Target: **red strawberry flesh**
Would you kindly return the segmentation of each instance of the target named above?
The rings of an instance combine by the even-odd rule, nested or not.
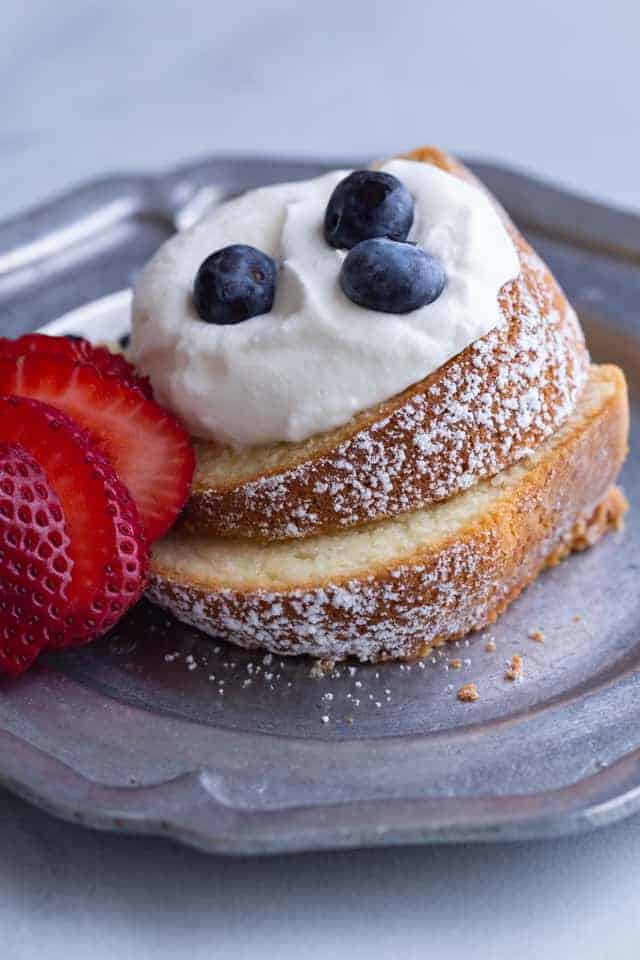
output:
[[[187,498],[195,465],[194,453],[187,433],[178,421],[168,412],[136,390],[113,378],[103,376],[93,365],[77,362],[69,357],[30,353],[21,356],[16,360],[0,359],[0,394],[11,394],[35,399],[61,410],[83,427],[105,455],[131,494],[137,506],[144,534],[150,542],[163,535],[176,519]]]
[[[39,463],[62,509],[68,541],[67,551],[71,564],[71,580],[64,586],[65,601],[58,633],[44,639],[50,646],[61,647],[91,639],[112,626],[140,595],[143,590],[148,559],[146,544],[140,530],[136,508],[128,492],[105,457],[94,445],[87,434],[59,410],[35,400],[2,396],[0,400],[0,441],[19,445]]]
[[[61,620],[71,579],[72,564],[69,554],[69,541],[62,506],[45,473],[25,448],[18,444],[0,443],[0,670],[14,675],[20,673],[30,665],[43,647],[56,641],[61,631]]]
[[[151,386],[148,378],[140,376],[122,354],[114,354],[105,347],[96,347],[84,338],[53,337],[41,334],[27,334],[15,340],[0,337],[0,357],[15,360],[26,354],[46,354],[62,356],[70,359],[93,364],[106,376],[115,378],[139,390],[151,400],[153,396]]]

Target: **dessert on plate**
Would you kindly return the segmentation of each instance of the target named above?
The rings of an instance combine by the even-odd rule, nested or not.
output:
[[[618,368],[591,364],[577,317],[552,275],[496,202],[460,163],[430,147],[367,170],[336,171],[312,180],[261,188],[225,203],[160,249],[137,281],[134,299],[131,356],[139,372],[149,377],[157,399],[182,420],[194,440],[197,467],[181,521],[152,548],[148,596],[180,619],[216,637],[280,653],[369,661],[422,656],[431,647],[492,622],[540,571],[619,524],[627,504],[614,484],[626,452],[628,421],[625,377]]]
[[[129,360],[80,339],[29,334],[14,341],[0,338],[0,671],[19,675],[45,650],[86,642],[109,630],[142,594],[213,637],[275,652],[367,661],[419,657],[435,646],[492,622],[539,572],[618,525],[627,505],[615,483],[626,452],[628,419],[625,377],[617,367],[591,365],[578,319],[554,278],[486,189],[460,163],[429,147],[369,169],[333,172],[307,181],[264,187],[227,202],[161,247],[137,280]]]

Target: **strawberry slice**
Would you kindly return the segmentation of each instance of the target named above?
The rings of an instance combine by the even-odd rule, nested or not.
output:
[[[88,431],[91,437],[113,466],[135,501],[143,531],[149,542],[159,538],[175,521],[187,498],[195,465],[194,454],[187,432],[171,414],[133,388],[116,379],[104,376],[91,364],[79,363],[65,356],[29,353],[14,360],[0,359],[0,394],[11,394],[35,399],[60,409]]]
[[[10,472],[13,462],[6,453],[0,488],[6,513],[0,513],[3,542],[14,550],[12,557],[5,551],[1,559],[2,594],[8,601],[0,607],[1,666],[12,672],[25,668],[43,646],[58,648],[92,639],[111,627],[143,592],[149,553],[140,528],[135,504],[104,455],[94,446],[87,434],[59,410],[34,400],[4,396],[0,398],[0,442],[19,449],[31,484],[17,484]],[[38,607],[42,613],[42,621],[34,620]],[[33,465],[33,459],[40,467],[39,477]],[[49,569],[49,563],[58,574],[57,580]],[[47,543],[55,550],[49,556]]]
[[[15,340],[0,337],[0,357],[14,360],[23,355],[32,353],[61,355],[76,360],[94,364],[104,375],[120,380],[130,386],[137,388],[150,399],[154,398],[149,378],[140,376],[122,354],[114,354],[104,347],[96,347],[84,338],[54,337],[41,334],[27,334]]]
[[[72,565],[68,550],[69,542],[62,506],[45,473],[25,448],[18,444],[2,442],[0,446],[0,670],[16,676],[30,665],[43,647],[53,642],[60,629],[61,614],[66,604],[66,594],[71,582]]]

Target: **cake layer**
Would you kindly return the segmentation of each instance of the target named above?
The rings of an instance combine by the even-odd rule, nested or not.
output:
[[[236,451],[205,443],[196,443],[197,465],[192,494],[182,520],[186,528],[215,535],[269,540],[302,538],[409,512],[428,503],[444,500],[514,463],[551,435],[570,414],[585,380],[589,360],[578,320],[551,273],[500,210],[519,253],[521,276],[503,288],[499,299],[503,324],[465,349],[432,375],[393,398],[352,418],[346,425],[300,443],[282,443]],[[433,163],[474,183],[472,174],[454,160],[431,148],[408,155],[414,160]]]
[[[607,528],[618,523],[624,509],[624,498],[612,488],[626,452],[628,424],[626,384],[622,373],[614,366],[593,366],[576,408],[559,430],[516,464],[447,501],[356,529],[285,542],[262,543],[192,535],[176,531],[154,546],[149,596],[152,600],[211,635],[251,648],[263,647],[279,654],[307,654],[334,659],[354,656],[364,661],[421,656],[430,646],[465,634],[492,621],[543,567],[569,551],[589,545]]]

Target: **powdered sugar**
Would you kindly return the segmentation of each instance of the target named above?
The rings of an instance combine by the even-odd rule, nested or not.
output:
[[[543,441],[569,416],[585,380],[589,360],[577,319],[536,254],[520,242],[519,251],[523,268],[521,277],[502,292],[503,324],[470,346],[467,351],[444,368],[427,390],[414,392],[392,412],[351,436],[327,453],[221,492],[210,490],[198,494],[191,507],[196,524],[211,522],[213,531],[267,539],[292,539],[312,535],[324,527],[345,527],[413,510],[427,502],[444,500],[522,458]]]
[[[619,520],[625,502],[614,492],[604,496],[615,479],[624,453],[625,422],[610,380],[595,379],[570,422],[523,466],[517,465],[502,473],[500,485],[485,480],[482,493],[473,493],[468,515],[455,508],[463,523],[414,543],[407,541],[382,562],[378,543],[371,546],[372,554],[339,574],[296,575],[274,588],[253,572],[242,587],[233,587],[215,565],[208,574],[200,565],[200,554],[192,571],[171,549],[154,557],[148,594],[151,600],[207,633],[249,648],[264,647],[278,654],[307,654],[332,660],[353,656],[365,661],[422,656],[430,647],[490,623],[547,562],[554,564],[573,548],[583,549]],[[246,547],[237,543],[224,549],[259,552],[268,549],[295,552],[294,545]],[[353,533],[335,533],[333,538],[351,538]]]
[[[455,541],[437,555],[425,558],[425,564],[412,566],[400,565],[375,578],[354,578],[344,583],[331,583],[312,589],[242,592],[226,589],[210,592],[153,574],[147,596],[185,622],[214,637],[223,638],[248,649],[265,648],[279,655],[305,654],[336,661],[352,656],[364,662],[424,656],[433,646],[488,624],[536,573],[560,535],[550,530],[529,552],[520,552],[518,563],[510,566],[491,531],[480,531],[471,541]]]
[[[468,593],[465,605],[450,589],[451,582],[469,582],[477,565],[476,555],[459,544],[455,544],[426,569],[397,568],[382,580],[353,579],[344,584],[330,584],[316,589],[281,592],[262,591],[249,595],[226,590],[208,595],[177,583],[153,578],[148,592],[150,599],[170,610],[180,619],[211,635],[228,639],[246,648],[264,647],[280,655],[310,654],[332,660],[353,656],[363,661],[408,656],[419,642],[426,647],[447,629],[461,635],[474,625],[468,618],[481,615],[482,600]],[[416,605],[416,595],[430,596],[428,601]]]

